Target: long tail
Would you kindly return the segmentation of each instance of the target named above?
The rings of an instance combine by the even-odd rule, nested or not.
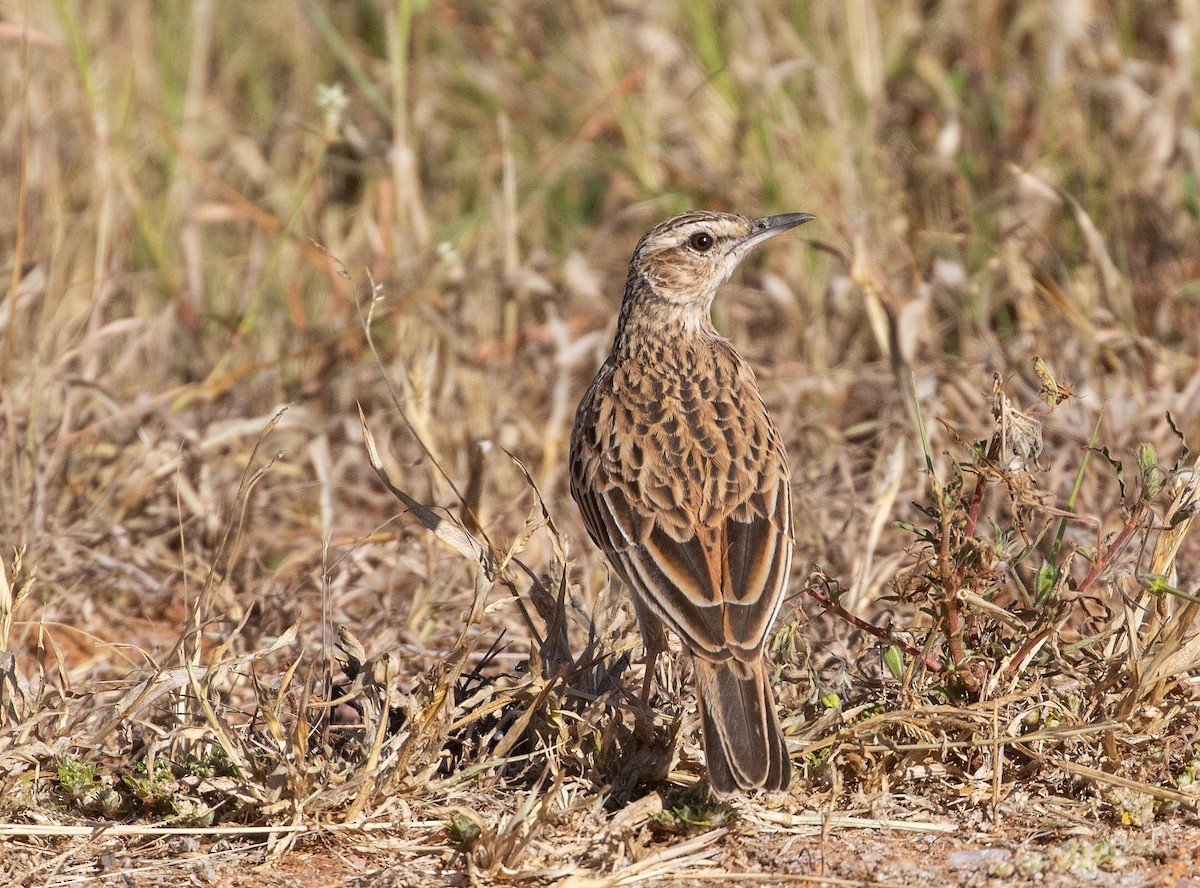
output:
[[[774,698],[768,679],[765,660],[761,657],[753,664],[732,659],[716,662],[694,657],[698,702],[710,783],[715,791],[726,794],[758,788],[773,791],[786,789],[791,780],[791,765],[781,730]]]

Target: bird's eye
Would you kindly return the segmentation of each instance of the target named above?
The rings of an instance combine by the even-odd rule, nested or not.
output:
[[[692,235],[689,240],[689,245],[694,249],[700,252],[708,251],[713,246],[715,241],[711,234],[701,231]]]

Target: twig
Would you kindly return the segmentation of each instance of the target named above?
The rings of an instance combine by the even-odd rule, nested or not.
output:
[[[894,637],[888,630],[882,629],[849,612],[826,593],[816,588],[815,584],[810,581],[805,590],[828,611],[877,638],[899,647],[908,654],[923,661],[928,668],[940,672],[945,668],[941,661],[925,653],[901,639]]]

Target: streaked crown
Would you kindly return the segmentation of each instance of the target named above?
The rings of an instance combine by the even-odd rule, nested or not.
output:
[[[740,215],[707,211],[693,211],[671,218],[652,227],[639,241],[631,261],[626,298],[630,298],[634,289],[644,291],[636,295],[643,299],[657,300],[680,307],[691,306],[706,314],[719,286],[726,281],[740,262],[755,246],[780,233],[815,218],[805,213],[784,214],[753,220]]]

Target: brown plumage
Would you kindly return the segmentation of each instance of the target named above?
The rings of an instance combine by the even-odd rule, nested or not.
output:
[[[709,310],[717,290],[752,247],[813,218],[807,214],[790,214],[755,220],[724,213],[691,212],[660,223],[643,236],[632,257],[613,348],[578,407],[571,443],[571,489],[589,533],[631,592],[648,656],[642,701],[647,700],[655,657],[666,647],[663,624],[677,633],[692,655],[710,784],[719,792],[787,788],[791,771],[762,650],[785,593],[793,545],[788,466],[783,446],[761,399],[751,368],[712,326]]]

